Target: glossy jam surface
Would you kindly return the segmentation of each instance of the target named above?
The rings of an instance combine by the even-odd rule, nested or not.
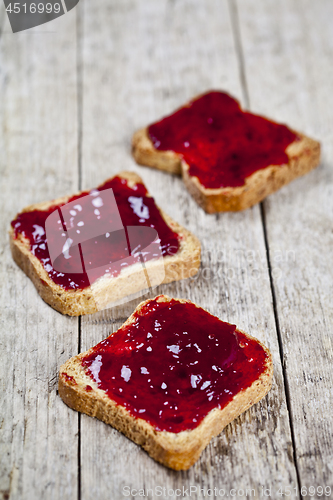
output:
[[[106,273],[111,276],[117,276],[123,268],[140,261],[175,254],[179,248],[179,237],[164,221],[153,199],[147,195],[147,190],[143,184],[137,184],[131,187],[124,178],[115,177],[98,188],[73,197],[64,205],[55,205],[45,211],[22,212],[12,223],[16,238],[20,234],[29,240],[31,253],[39,259],[53,281],[67,290],[84,289]],[[58,249],[55,253],[56,259],[51,258],[53,248]]]
[[[227,94],[222,92],[212,91],[200,97],[174,113],[149,127],[148,131],[155,148],[159,150],[171,150],[181,155],[189,167],[190,176],[196,176],[205,188],[235,187],[243,185],[247,177],[256,171],[271,165],[281,165],[289,162],[286,152],[287,146],[297,139],[297,135],[285,126],[270,121],[262,117],[241,110],[238,102]]]
[[[250,340],[243,334],[237,331],[235,325],[222,322],[212,315],[190,303],[180,303],[173,299],[169,302],[159,302],[157,297],[146,304],[139,314],[135,313],[134,323],[121,329],[94,347],[92,352],[81,361],[87,373],[116,403],[124,406],[134,416],[142,418],[152,424],[155,428],[176,433],[183,430],[195,428],[211,409],[216,407],[223,408],[235,394],[251,385],[265,369],[267,356],[263,348],[255,340]]]

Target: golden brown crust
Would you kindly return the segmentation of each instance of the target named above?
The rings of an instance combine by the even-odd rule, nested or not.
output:
[[[155,149],[146,129],[137,131],[133,138],[133,155],[138,163],[164,170],[170,173],[181,173],[186,187],[198,204],[208,213],[244,210],[258,203],[271,194],[298,177],[307,173],[319,165],[320,157],[320,143],[300,133],[295,132],[300,139],[289,145],[286,151],[289,159],[288,164],[282,165],[271,165],[264,169],[259,170],[247,177],[244,185],[237,187],[230,187],[215,189],[206,188],[200,183],[199,178],[189,175],[189,167],[178,154],[172,151],[163,152]]]
[[[173,151],[162,151],[156,150],[148,134],[148,128],[143,128],[134,133],[132,140],[132,153],[137,163],[146,166],[148,166],[174,174],[180,175],[182,174],[181,165],[181,157]]]
[[[29,241],[20,235],[16,239],[13,228],[10,228],[10,245],[13,259],[32,281],[43,300],[56,310],[64,314],[75,316],[93,313],[110,305],[118,303],[125,297],[132,296],[147,288],[146,274],[142,272],[142,266],[138,264],[131,266],[114,278],[103,277],[99,279],[92,285],[82,290],[66,290],[53,282],[39,260],[30,251]],[[193,276],[199,270],[201,249],[199,240],[195,236],[172,219],[160,209],[162,216],[166,222],[180,237],[180,248],[176,255],[168,256],[163,258],[165,275],[162,283],[168,283]],[[47,210],[50,206],[61,203],[66,203],[72,195],[51,201],[35,204],[25,208],[23,212],[35,210]],[[148,261],[145,265],[151,284],[154,285],[154,278],[159,284],[158,275],[160,268],[158,261]],[[127,179],[130,184],[142,183],[141,177],[132,172],[122,172],[117,175]]]
[[[166,466],[176,470],[186,470],[197,461],[201,453],[212,438],[220,433],[225,426],[246,410],[265,396],[271,387],[273,371],[272,359],[269,350],[257,340],[253,339],[262,346],[268,356],[265,370],[255,382],[248,388],[239,392],[225,408],[212,410],[195,429],[176,433],[155,430],[153,426],[144,420],[131,416],[127,410],[110,399],[85,372],[81,364],[81,358],[89,354],[91,349],[70,359],[60,368],[59,385],[59,394],[67,405],[76,410],[97,418],[117,429],[146,450],[151,457]],[[158,301],[171,301],[168,296],[159,296]],[[139,312],[147,301],[138,305],[135,312]],[[133,314],[123,325],[130,324],[133,320]],[[87,384],[92,387],[92,391],[86,391]],[[182,299],[174,299],[184,303],[189,301]],[[254,338],[246,334],[249,339]]]

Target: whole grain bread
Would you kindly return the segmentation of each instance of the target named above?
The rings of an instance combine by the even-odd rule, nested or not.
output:
[[[289,162],[282,165],[271,165],[259,170],[248,176],[242,186],[212,189],[204,187],[197,177],[189,174],[189,165],[183,160],[181,155],[171,151],[162,151],[155,148],[149,136],[148,128],[142,128],[135,133],[132,140],[132,152],[137,163],[175,174],[182,175],[185,185],[190,193],[199,205],[208,213],[244,210],[258,203],[268,196],[293,180],[307,173],[319,165],[320,157],[320,143],[299,132],[295,132],[299,139],[289,145],[286,150]]]
[[[98,279],[91,286],[77,290],[66,290],[52,280],[40,261],[31,251],[29,240],[18,233],[16,238],[12,226],[9,233],[11,251],[14,260],[32,281],[43,300],[56,310],[64,314],[74,316],[90,314],[103,309],[109,305],[120,303],[127,297],[134,298],[142,290],[147,289],[147,274],[143,272],[141,264],[135,264],[123,269],[119,275],[115,277],[104,276]],[[190,232],[176,222],[159,208],[160,213],[169,227],[179,235],[179,242],[180,248],[176,254],[163,257],[165,275],[162,284],[190,277],[197,273],[200,263],[201,246],[199,240]],[[52,205],[65,204],[74,195],[70,195],[47,202],[38,203],[24,208],[21,212],[27,212],[37,210],[48,210]],[[145,262],[145,268],[153,287],[155,275],[157,278],[161,268],[160,263],[155,260]],[[132,172],[120,172],[117,176],[126,179],[131,187],[143,183],[142,179],[136,174]]]
[[[176,433],[159,430],[145,420],[134,416],[123,406],[118,404],[109,397],[86,372],[80,360],[92,352],[93,348],[70,359],[60,367],[59,386],[59,395],[68,406],[111,425],[130,439],[145,449],[152,458],[164,465],[176,470],[187,470],[197,461],[201,453],[212,438],[220,433],[224,427],[246,410],[265,396],[269,390],[272,383],[273,367],[271,355],[268,349],[257,340],[249,335],[245,334],[248,339],[255,340],[264,350],[267,355],[265,369],[250,387],[238,392],[223,409],[213,408],[194,429],[186,430]],[[149,301],[141,302],[133,313],[118,331],[135,321],[134,314],[139,312]],[[165,303],[174,300],[183,303],[190,303],[190,301],[179,299],[171,299],[164,294],[154,299]],[[110,337],[118,333],[114,332]]]

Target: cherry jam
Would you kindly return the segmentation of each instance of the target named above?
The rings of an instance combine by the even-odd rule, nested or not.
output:
[[[217,91],[211,91],[194,100],[174,113],[149,127],[148,132],[154,146],[158,150],[171,150],[181,155],[189,167],[190,176],[196,176],[204,187],[209,188],[234,187],[243,185],[246,178],[258,170],[271,165],[280,165],[288,163],[288,157],[286,153],[287,146],[298,139],[295,133],[283,125],[275,123],[265,118],[248,112],[242,111],[237,100],[225,93]]]
[[[139,312],[134,313],[134,321],[131,325],[123,327],[94,347],[91,353],[82,359],[82,363],[87,373],[108,396],[118,404],[124,406],[133,416],[143,418],[159,430],[177,433],[184,430],[196,428],[212,408],[224,408],[234,395],[250,386],[265,369],[268,356],[264,349],[254,340],[249,339],[242,333],[237,330],[235,325],[223,322],[191,303],[182,303],[173,299],[169,302],[163,302],[158,297],[148,302]]]
[[[67,290],[84,289],[106,273],[115,278],[123,269],[137,262],[147,261],[153,258],[175,254],[179,249],[179,237],[165,222],[153,198],[149,196],[144,185],[140,182],[131,187],[125,178],[114,177],[96,189],[84,192],[69,199],[66,204],[54,205],[45,211],[37,210],[20,213],[12,223],[15,237],[21,235],[29,240],[31,253],[38,258],[53,281]],[[54,258],[52,258],[52,249],[56,249]],[[107,228],[113,228],[112,232]],[[155,234],[159,237],[154,239]]]

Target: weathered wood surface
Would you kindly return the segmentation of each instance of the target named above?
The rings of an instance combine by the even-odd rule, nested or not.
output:
[[[329,0],[281,2],[242,0],[179,1],[128,0],[94,3],[81,1],[76,9],[46,26],[13,36],[5,17],[0,41],[1,91],[0,109],[1,131],[1,228],[1,351],[0,376],[3,388],[0,430],[0,491],[3,499],[122,499],[125,485],[136,490],[160,486],[169,489],[196,487],[229,490],[252,489],[261,499],[262,487],[271,488],[271,498],[279,498],[278,489],[332,484],[332,375],[330,369],[332,346],[329,334],[332,323],[331,298],[332,216],[332,120],[330,115],[333,37],[330,27],[332,9]],[[232,423],[208,447],[191,471],[177,473],[155,463],[146,453],[109,426],[68,409],[56,394],[56,374],[61,363],[76,352],[86,350],[120,326],[141,299],[83,318],[78,338],[78,320],[61,316],[41,301],[30,282],[10,259],[6,235],[9,221],[23,205],[95,185],[124,168],[140,174],[162,208],[200,237],[203,248],[203,264],[197,278],[159,287],[154,292],[191,299],[265,342],[273,353],[275,369],[274,388],[264,400]],[[136,165],[130,156],[130,141],[133,131],[167,113],[192,96],[210,88],[224,88],[258,111],[290,124],[321,139],[325,145],[323,167],[272,196],[264,205],[265,227],[259,206],[240,214],[207,215],[197,207],[178,178]],[[203,498],[203,493],[192,493],[191,498]],[[170,493],[163,498],[177,498]]]
[[[6,17],[0,42],[0,95],[0,170],[0,201],[1,225],[0,258],[1,305],[0,318],[1,332],[0,347],[1,351],[0,374],[1,385],[0,404],[0,499],[28,499],[77,498],[77,447],[78,416],[64,405],[57,394],[57,380],[60,364],[78,351],[78,320],[62,316],[54,311],[39,298],[33,285],[11,259],[8,242],[9,223],[19,210],[29,204],[58,196],[77,189],[78,175],[77,160],[76,75],[75,12],[47,26],[13,35]]]
[[[265,213],[270,254],[273,258],[272,265],[277,268],[274,280],[275,299],[283,350],[283,358],[290,395],[291,417],[294,430],[297,465],[301,485],[305,487],[330,486],[333,490],[333,448],[332,444],[333,426],[333,374],[332,370],[333,348],[331,335],[333,318],[332,300],[333,284],[333,198],[332,194],[333,174],[333,154],[332,141],[333,135],[332,96],[333,71],[332,67],[333,51],[332,25],[333,5],[329,0],[316,2],[304,1],[300,9],[300,2],[286,0],[278,2],[239,1],[240,25],[244,50],[245,69],[251,107],[265,114],[270,114],[298,130],[302,130],[321,141],[323,156],[321,166],[315,171],[287,187],[265,201]]]

